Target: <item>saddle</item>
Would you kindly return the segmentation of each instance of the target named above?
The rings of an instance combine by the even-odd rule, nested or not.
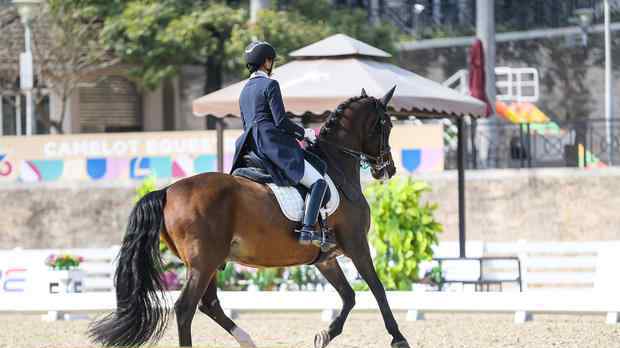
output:
[[[241,166],[234,171],[231,175],[242,177],[261,184],[268,186],[274,194],[283,213],[290,221],[300,222],[303,218],[305,203],[305,198],[308,192],[307,188],[300,184],[295,186],[288,186],[284,187],[275,185],[272,178],[266,170],[262,160],[253,152],[249,152],[241,157]],[[330,215],[336,210],[339,204],[339,199],[338,192],[332,180],[325,173],[325,165],[316,155],[312,154],[305,158],[325,177],[328,187],[323,200],[320,218],[326,219]]]

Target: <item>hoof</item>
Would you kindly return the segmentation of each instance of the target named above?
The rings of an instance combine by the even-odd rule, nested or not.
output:
[[[406,340],[403,341],[395,342],[394,341],[391,345],[391,348],[410,348],[410,346]]]
[[[327,346],[330,342],[330,336],[327,330],[322,330],[322,331],[315,335],[314,344],[314,348],[323,348]]]

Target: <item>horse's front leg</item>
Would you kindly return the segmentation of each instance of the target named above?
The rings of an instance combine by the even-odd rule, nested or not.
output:
[[[336,337],[341,334],[346,319],[355,304],[355,294],[336,259],[335,258],[316,265],[321,273],[338,292],[343,302],[343,307],[339,314],[330,324],[328,329],[322,331],[315,336],[314,348],[324,348]]]
[[[410,347],[407,341],[400,331],[388,302],[384,288],[377,275],[373,264],[367,240],[363,238],[365,240],[354,243],[356,247],[348,248],[344,251],[352,260],[357,270],[368,285],[376,300],[380,309],[386,328],[389,333],[393,338],[391,345],[392,348],[408,348]]]

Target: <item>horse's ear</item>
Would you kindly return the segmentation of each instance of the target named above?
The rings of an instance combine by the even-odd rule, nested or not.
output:
[[[364,88],[362,88],[361,93],[361,97],[363,98],[367,98],[368,96]]]
[[[396,88],[396,85],[394,85],[386,94],[386,95],[382,97],[381,102],[387,109],[388,104],[390,101],[393,95]]]

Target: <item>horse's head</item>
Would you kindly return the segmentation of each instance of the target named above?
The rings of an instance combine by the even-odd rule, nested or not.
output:
[[[358,158],[361,162],[369,165],[374,179],[385,179],[390,178],[395,174],[396,170],[390,150],[389,139],[392,127],[392,123],[387,111],[387,107],[396,87],[393,87],[385,96],[380,99],[369,97],[363,89],[361,96],[352,98],[339,105],[321,131],[321,138],[333,146],[338,148],[343,152]]]
[[[396,86],[391,89],[380,99],[366,96],[366,92],[362,89],[362,96],[370,100],[363,109],[365,113],[364,115],[358,115],[362,124],[362,152],[367,155],[366,161],[369,163],[372,175],[376,179],[387,179],[392,177],[396,171],[395,165],[393,160],[389,143],[389,139],[392,127],[393,127],[390,116],[387,112],[387,106],[394,93]]]

